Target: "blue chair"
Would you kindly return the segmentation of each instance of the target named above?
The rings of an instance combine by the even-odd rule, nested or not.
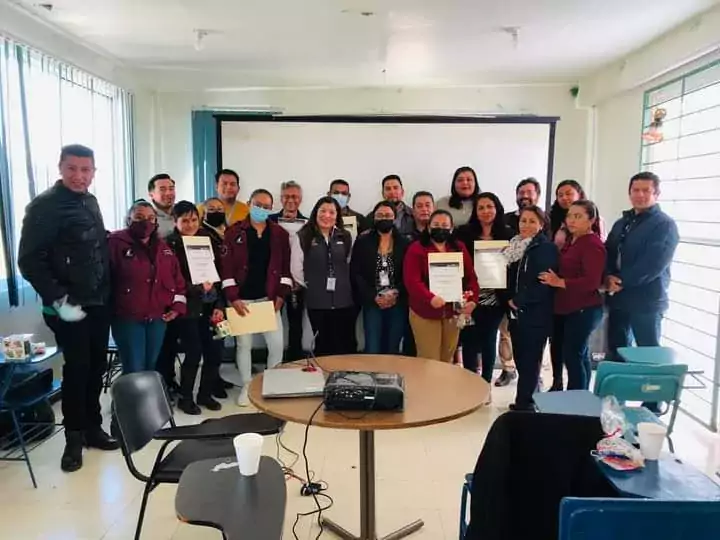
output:
[[[686,501],[612,498],[564,498],[561,503],[560,512],[559,540],[637,540],[641,539],[664,540],[704,540],[717,539],[720,534],[720,501]]]
[[[468,473],[465,477],[461,494],[461,502],[459,526],[459,540],[464,540],[468,526],[468,522],[467,509],[472,487],[473,473]]]
[[[629,401],[667,403],[667,408],[660,415],[665,414],[672,408],[670,420],[667,426],[667,436],[671,452],[675,453],[671,437],[678,410],[685,376],[688,369],[687,365],[677,364],[671,365],[638,364],[614,362],[601,362],[597,369],[595,381],[594,393],[600,397],[615,396],[623,407],[627,420],[633,427],[642,422],[651,422],[666,425],[658,418],[659,414],[652,412],[644,406],[635,407],[625,406],[624,403]]]

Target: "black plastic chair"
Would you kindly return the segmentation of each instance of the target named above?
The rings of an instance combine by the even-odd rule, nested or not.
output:
[[[192,462],[207,459],[234,457],[235,453],[232,438],[240,434],[251,432],[266,435],[278,433],[285,423],[262,413],[238,414],[206,421],[200,424],[185,426],[176,426],[171,406],[160,375],[155,370],[124,375],[117,379],[111,389],[113,414],[116,420],[123,455],[131,474],[145,485],[135,536],[135,540],[139,540],[149,493],[161,483],[178,483],[185,468]],[[157,455],[150,474],[146,475],[137,470],[132,456],[153,440],[164,441]],[[167,452],[168,446],[174,442],[179,443]]]

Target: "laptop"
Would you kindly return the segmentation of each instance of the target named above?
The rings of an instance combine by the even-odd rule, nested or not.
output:
[[[272,369],[264,371],[262,394],[264,398],[312,397],[323,395],[325,384],[325,380],[322,371],[304,371],[301,369]]]

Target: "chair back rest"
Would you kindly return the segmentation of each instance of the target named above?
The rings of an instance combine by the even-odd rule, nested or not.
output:
[[[717,538],[720,534],[720,501],[686,501],[643,499],[601,498],[563,498],[560,507],[560,529],[559,540],[637,540],[641,539],[666,540],[703,539]]]
[[[131,454],[145,447],[153,438],[155,433],[171,421],[173,417],[171,407],[161,377],[157,371],[146,371],[123,375],[114,382],[111,389],[111,393],[113,401],[113,409],[121,435],[122,442],[127,452]]]
[[[688,367],[680,364],[666,365],[638,364],[614,362],[600,362],[596,373],[594,393],[601,397],[612,395],[616,397],[619,402],[633,401],[650,402],[678,402]]]

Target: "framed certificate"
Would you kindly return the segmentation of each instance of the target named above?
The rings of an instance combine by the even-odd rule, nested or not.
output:
[[[489,289],[507,289],[507,260],[501,251],[509,245],[509,241],[476,241],[474,244],[474,259],[475,271],[480,288]]]
[[[448,302],[462,302],[463,292],[462,280],[464,273],[463,256],[462,252],[451,252],[447,253],[428,253],[429,277],[429,287],[431,292]]]

